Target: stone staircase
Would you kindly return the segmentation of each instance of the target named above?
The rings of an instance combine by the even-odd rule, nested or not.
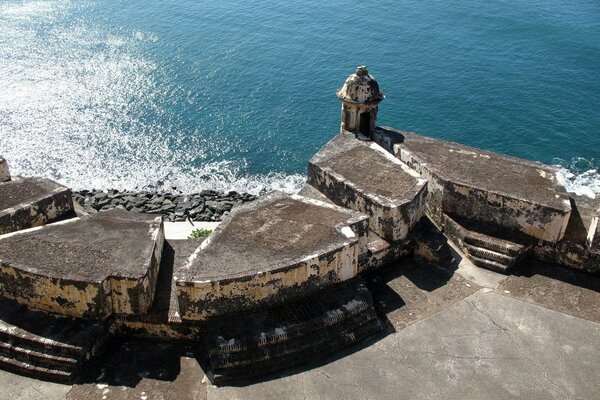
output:
[[[462,249],[473,263],[477,266],[498,272],[505,273],[514,266],[522,259],[527,256],[532,247],[531,239],[515,233],[510,234],[510,239],[506,238],[501,238],[467,228],[465,222],[459,223],[456,217],[452,217],[444,213],[442,218],[443,226],[443,230],[450,239]],[[505,234],[502,236],[509,236]]]
[[[313,360],[357,342],[380,331],[381,325],[372,305],[371,295],[361,278],[357,278],[352,281],[337,285],[327,290],[301,300],[251,314],[212,322],[207,335],[207,343],[210,369],[209,377],[213,383],[220,384],[239,379],[252,377],[280,370]]]
[[[52,316],[43,312],[29,310],[24,306],[5,299],[0,299],[0,368],[34,377],[47,380],[66,382],[73,380],[81,369],[83,363],[88,360],[100,350],[108,337],[108,329],[103,322],[91,322],[80,319]]]

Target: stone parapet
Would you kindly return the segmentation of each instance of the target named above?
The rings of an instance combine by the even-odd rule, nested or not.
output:
[[[391,156],[374,143],[358,141],[353,134],[342,132],[321,149],[309,162],[307,182],[316,188],[337,205],[364,213],[369,215],[369,228],[386,241],[397,241],[405,239],[411,229],[419,220],[423,214],[427,187],[427,182],[406,166]]]
[[[174,272],[180,311],[182,320],[202,320],[212,316],[234,313],[258,307],[276,304],[309,294],[323,287],[352,278],[358,273],[358,258],[362,248],[366,251],[367,242],[368,218],[361,214],[300,196],[289,196],[278,193],[271,193],[254,202],[236,209],[190,257],[186,264]]]
[[[73,203],[70,189],[45,178],[24,178],[0,183],[0,235],[42,225],[73,216]]]
[[[117,210],[101,213],[87,219],[74,219],[0,237],[0,295],[32,308],[66,316],[103,319],[113,314],[143,314],[152,305],[164,238],[161,219]]]
[[[571,207],[567,194],[555,168],[542,164],[502,155],[450,142],[443,141],[389,128],[385,128],[377,132],[375,140],[403,162],[429,180],[429,190],[427,205],[432,218],[439,224],[443,212],[493,225],[498,227],[521,232],[534,238],[555,242],[563,237],[570,217]]]

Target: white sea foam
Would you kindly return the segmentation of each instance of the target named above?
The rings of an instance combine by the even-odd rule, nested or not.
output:
[[[174,187],[183,192],[195,192],[205,189],[258,193],[274,190],[295,193],[306,180],[301,174],[287,174],[280,172],[252,174],[245,159],[232,157],[228,161],[226,153],[233,145],[223,130],[213,132],[191,131],[181,117],[163,105],[189,96],[186,89],[166,82],[157,83],[166,74],[142,48],[160,40],[155,35],[141,32],[108,32],[92,24],[75,23],[65,28],[48,29],[56,18],[64,18],[76,4],[66,1],[54,1],[0,4],[0,153],[8,159],[13,175],[49,177],[75,189],[139,189],[170,190]],[[48,28],[44,35],[36,35],[39,26]]]
[[[564,180],[566,189],[570,192],[576,193],[578,195],[584,195],[593,199],[600,195],[600,174],[598,166],[598,161],[594,159],[589,160],[581,157],[576,157],[569,162],[559,159],[553,160],[559,167],[559,173]]]

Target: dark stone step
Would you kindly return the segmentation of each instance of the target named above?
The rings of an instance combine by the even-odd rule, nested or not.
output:
[[[349,331],[368,323],[378,318],[372,308],[367,312],[353,316],[341,323],[325,327],[321,330],[312,332],[309,334],[288,340],[247,349],[244,351],[215,355],[210,357],[211,368],[215,370],[227,368],[235,368],[254,364],[284,356],[292,353],[296,353],[318,346],[343,332]]]
[[[512,267],[498,262],[482,258],[470,255],[470,259],[476,266],[497,272],[505,273]]]
[[[0,341],[0,355],[9,358],[39,367],[56,369],[68,372],[72,372],[76,370],[79,359],[68,357],[54,355],[10,344]]]
[[[63,382],[69,382],[75,377],[71,372],[49,368],[41,367],[7,357],[3,355],[0,355],[0,368],[14,372],[20,373],[29,376],[42,379]]]
[[[10,300],[0,298],[0,341],[10,345],[55,356],[79,359],[85,357],[103,343],[108,334],[108,330],[105,323],[52,315],[44,312],[29,309],[25,306]]]
[[[280,332],[285,332],[287,336],[284,340],[318,330],[338,322],[351,315],[360,313],[372,305],[371,295],[363,281],[358,278],[351,281],[335,285],[325,295],[322,291],[297,301],[244,316],[236,316],[220,319],[210,320],[208,336],[208,346],[210,354],[219,354],[232,352],[280,341]]]
[[[491,236],[478,232],[470,230],[445,213],[443,216],[443,231],[449,236],[458,244],[463,243],[497,252],[509,256],[517,257],[526,249],[526,245]]]
[[[496,262],[500,264],[506,265],[508,267],[512,266],[517,261],[517,257],[515,256],[508,255],[485,248],[480,247],[465,243],[465,248],[470,255],[484,259]]]
[[[296,323],[292,325],[283,325],[274,329],[266,329],[259,334],[240,338],[231,339],[228,341],[224,340],[215,347],[209,350],[209,355],[225,354],[243,351],[250,348],[260,347],[267,347],[271,344],[275,344],[299,338],[312,333],[317,332],[340,323],[353,316],[359,315],[367,310],[372,306],[370,302],[359,300],[355,300],[351,305],[345,304],[340,307],[330,311],[326,314],[312,318],[303,323]]]
[[[326,355],[333,353],[358,342],[381,331],[381,325],[378,319],[373,319],[367,323],[353,329],[339,331],[337,335],[312,347],[300,349],[299,351],[285,354],[278,357],[265,360],[257,363],[249,364],[233,368],[222,368],[209,371],[207,375],[213,384],[223,384],[255,377],[277,371],[281,371],[301,364],[319,359]]]
[[[209,376],[214,383],[218,383],[255,376],[282,369],[309,361],[358,341],[380,330],[381,326],[373,307],[372,299],[369,291],[361,278],[356,278],[321,291],[302,300],[243,316],[232,317],[226,320],[212,320],[209,325],[211,329],[208,334],[208,347],[210,371]]]

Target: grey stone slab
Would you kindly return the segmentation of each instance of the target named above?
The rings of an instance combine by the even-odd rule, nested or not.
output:
[[[66,396],[66,400],[79,400],[83,399],[98,400],[206,400],[206,386],[203,380],[203,372],[190,346],[176,344],[129,341],[115,346],[114,351],[108,355],[97,365],[97,369],[91,371],[77,384],[72,387]]]
[[[276,399],[281,398],[324,399],[594,399],[600,387],[600,373],[596,367],[600,349],[600,325],[493,293],[478,292],[443,311],[387,337],[368,347],[319,367],[282,378],[266,381],[243,387],[208,387],[208,399]]]
[[[57,221],[74,215],[72,198],[70,189],[44,178],[25,178],[0,183],[0,235]]]
[[[27,377],[0,370],[0,399],[21,400],[64,400],[71,387],[70,385],[58,384]]]
[[[600,276],[590,274],[579,271],[564,268],[555,264],[548,264],[539,262],[527,261],[517,268],[512,275],[502,281],[496,291],[532,303],[567,314],[593,321],[600,323]]]
[[[410,230],[422,216],[424,209],[424,195],[426,188],[426,181],[374,143],[357,140],[353,134],[343,133],[339,134],[322,148],[309,162],[308,171],[308,184],[317,189],[338,205],[364,213],[369,216],[370,229],[386,240],[397,241],[405,238]]]

